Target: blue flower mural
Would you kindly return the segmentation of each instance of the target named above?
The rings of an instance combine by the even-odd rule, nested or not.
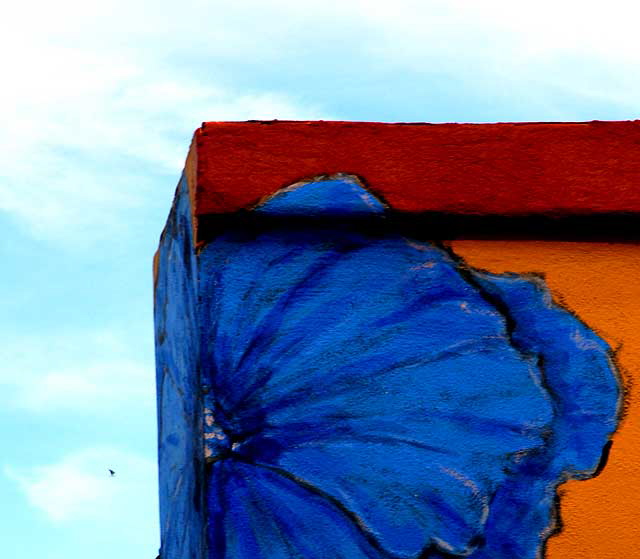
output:
[[[566,480],[593,476],[617,420],[619,386],[607,345],[578,319],[554,303],[542,280],[531,277],[489,274],[471,269],[442,247],[397,235],[384,226],[385,206],[352,178],[342,177],[285,188],[252,211],[267,227],[231,227],[202,249],[200,283],[204,319],[201,361],[209,392],[206,435],[210,460],[208,484],[208,534],[210,559],[428,559],[462,557],[477,559],[532,559],[539,556],[554,524],[556,486]]]

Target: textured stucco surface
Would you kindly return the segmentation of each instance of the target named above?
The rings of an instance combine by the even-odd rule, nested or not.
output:
[[[413,212],[437,211],[461,214],[510,215],[561,213],[566,214],[590,214],[640,210],[640,191],[637,187],[640,165],[637,151],[640,140],[640,122],[530,123],[459,124],[336,122],[273,122],[207,122],[195,134],[192,149],[197,152],[192,184],[195,216],[225,213],[252,206],[281,188],[300,180],[320,174],[349,173],[361,177],[375,195],[384,200],[396,211]]]
[[[196,312],[196,273],[191,228],[190,206],[185,178],[180,181],[169,219],[162,236],[155,264],[156,279],[155,310],[156,353],[159,445],[159,470],[162,559],[202,559],[203,555],[204,537],[203,493],[200,483],[203,478],[203,467],[201,432],[201,395],[198,372],[199,346]]]
[[[471,265],[498,273],[509,271],[518,273],[537,272],[543,274],[556,299],[562,302],[602,336],[615,350],[617,363],[626,388],[624,419],[613,438],[613,446],[606,466],[600,475],[592,480],[566,483],[561,489],[561,507],[562,531],[549,540],[546,559],[614,559],[637,556],[640,539],[640,395],[638,388],[640,377],[640,281],[640,244],[497,241],[455,241],[452,248]]]
[[[202,340],[197,317],[198,297],[192,226],[202,217],[249,208],[283,186],[305,177],[341,172],[356,174],[396,210],[409,212],[438,211],[467,214],[519,215],[552,212],[582,215],[640,210],[640,192],[636,187],[640,168],[636,155],[640,134],[640,121],[623,123],[536,123],[481,125],[382,125],[378,123],[207,123],[196,135],[184,176],[161,242],[156,267],[156,321],[160,455],[160,480],[163,559],[201,558],[204,543],[202,504],[202,390],[199,367]],[[640,244],[501,241],[455,241],[451,248],[472,266],[494,272],[541,273],[556,298],[602,336],[616,351],[616,361],[627,389],[624,420],[615,436],[606,469],[594,480],[566,483],[561,489],[562,532],[550,539],[546,559],[609,559],[635,556],[640,534],[640,402],[635,386],[640,369]],[[417,144],[422,146],[420,159],[415,157]]]

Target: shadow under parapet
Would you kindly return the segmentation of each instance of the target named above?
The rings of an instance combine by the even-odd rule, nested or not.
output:
[[[514,216],[492,215],[467,215],[433,212],[418,214],[388,211],[383,215],[321,215],[266,215],[247,210],[229,214],[199,216],[199,249],[228,229],[240,229],[249,232],[274,230],[345,229],[377,236],[393,233],[420,240],[511,240],[580,241],[622,243],[640,243],[640,215],[636,213],[597,214],[583,215],[532,215]]]

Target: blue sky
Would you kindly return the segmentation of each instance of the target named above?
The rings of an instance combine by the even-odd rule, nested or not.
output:
[[[611,0],[604,5],[561,0],[524,3],[497,1],[261,0],[218,3],[193,0],[178,2],[62,0],[58,2],[15,2],[2,10],[0,58],[5,80],[0,92],[0,259],[0,420],[2,427],[0,462],[0,512],[4,558],[13,559],[155,558],[158,546],[151,262],[193,132],[202,120],[240,120],[262,118],[464,122],[636,119],[640,113],[640,39],[636,29],[640,8],[627,1]]]

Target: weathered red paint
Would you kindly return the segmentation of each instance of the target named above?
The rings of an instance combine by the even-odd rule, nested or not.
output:
[[[194,217],[231,212],[250,207],[282,187],[311,176],[344,172],[357,175],[395,210],[416,213],[430,211],[459,214],[508,215],[544,214],[573,215],[640,211],[640,121],[567,123],[429,124],[395,124],[360,122],[330,122],[254,121],[248,122],[206,122],[195,134],[189,166]]]

